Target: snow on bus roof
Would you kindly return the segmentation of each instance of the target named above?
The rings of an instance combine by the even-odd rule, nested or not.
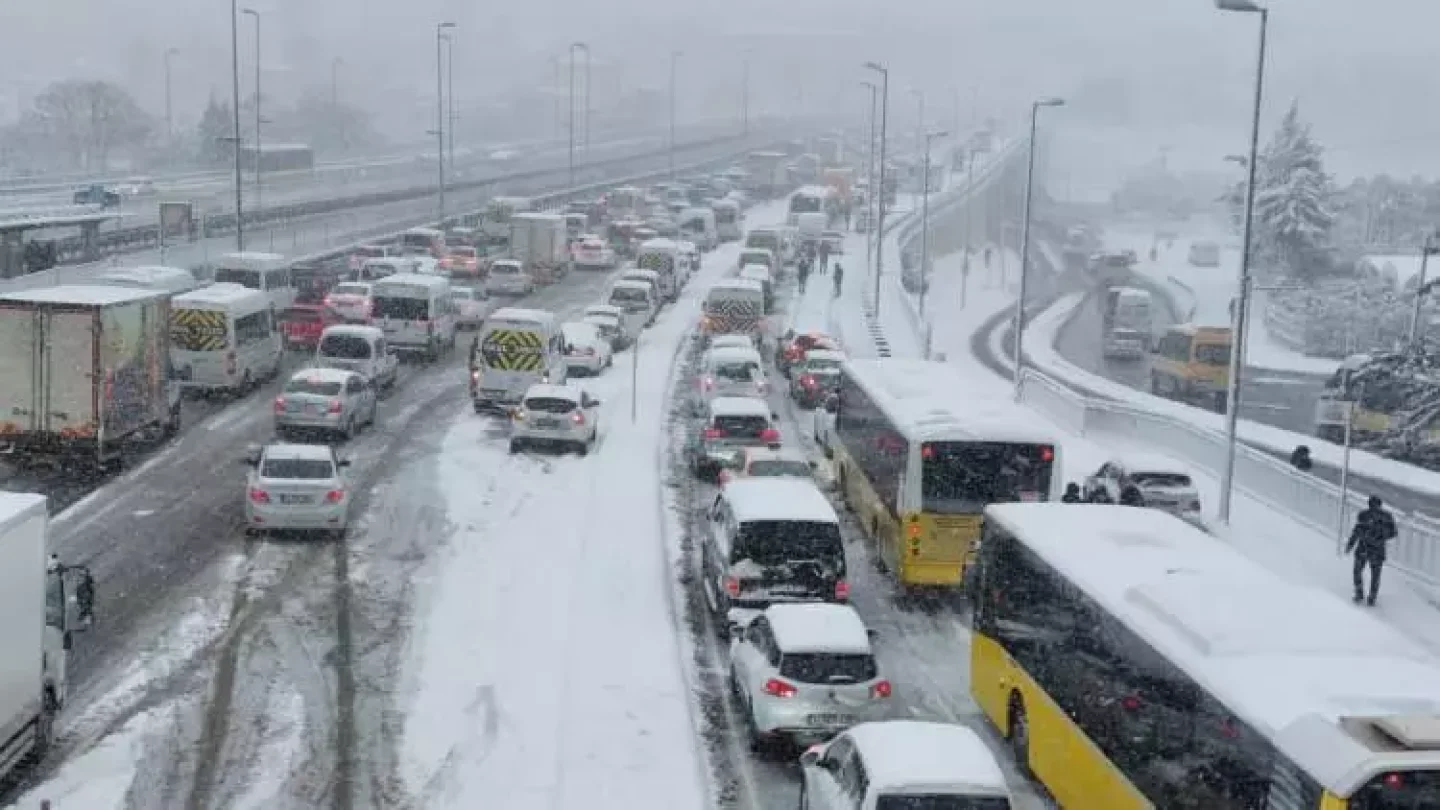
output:
[[[824,603],[777,603],[766,608],[765,615],[770,624],[782,653],[827,653],[867,655],[871,650],[867,628],[853,607],[848,605]]]
[[[97,285],[65,285],[7,292],[0,295],[0,301],[83,306],[107,306],[159,298],[165,295],[164,291],[128,287]]]
[[[724,497],[739,523],[762,521],[788,521],[822,523],[838,523],[838,518],[829,501],[811,481],[799,478],[777,477],[740,478],[728,483],[724,490]]]
[[[913,441],[944,441],[948,436],[1025,443],[1060,444],[1055,431],[1028,409],[1018,407],[1009,399],[985,395],[961,377],[955,367],[943,362],[896,358],[849,360],[844,371],[894,420],[896,429]]]
[[[1005,796],[1007,788],[1003,773],[990,750],[973,730],[957,724],[910,720],[889,720],[859,724],[846,732],[859,749],[870,784],[876,792],[924,788],[940,789],[977,788]]]
[[[1018,538],[1087,595],[1170,660],[1293,759],[1308,766],[1327,786],[1345,796],[1369,774],[1361,766],[1376,753],[1346,737],[1355,755],[1338,758],[1334,744],[1322,751],[1314,735],[1286,731],[1314,725],[1320,717],[1331,730],[1340,719],[1416,715],[1440,716],[1440,661],[1384,622],[1322,590],[1290,582],[1246,557],[1233,547],[1164,512],[1119,506],[1047,504],[1005,504],[986,507],[986,518]]]
[[[269,302],[268,296],[261,291],[235,283],[224,282],[213,284],[175,296],[172,300],[173,307],[177,309],[192,305],[226,306],[260,301]]]
[[[490,313],[487,320],[498,321],[547,322],[554,320],[554,314],[548,311],[530,308],[510,307],[503,307]]]

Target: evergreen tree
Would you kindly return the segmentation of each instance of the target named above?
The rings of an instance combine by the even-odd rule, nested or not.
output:
[[[233,159],[233,115],[229,103],[219,102],[212,94],[197,126],[198,153],[204,165],[217,166],[224,164]]]
[[[1309,275],[1307,269],[1329,246],[1329,234],[1335,218],[1331,206],[1333,187],[1330,176],[1324,170],[1322,149],[1311,135],[1309,125],[1300,122],[1297,103],[1292,103],[1275,135],[1265,149],[1260,161],[1255,201],[1255,234],[1259,251],[1284,263],[1297,275]]]

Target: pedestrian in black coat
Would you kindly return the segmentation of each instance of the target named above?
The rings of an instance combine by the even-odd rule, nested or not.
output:
[[[1145,503],[1143,495],[1138,487],[1133,484],[1126,484],[1121,488],[1120,499],[1120,505],[1140,507],[1144,507]]]
[[[1367,604],[1373,606],[1376,600],[1383,566],[1387,555],[1387,543],[1397,535],[1397,528],[1392,514],[1384,509],[1380,497],[1370,496],[1366,509],[1359,514],[1346,547],[1347,553],[1354,553],[1354,562],[1352,572],[1354,591],[1354,601],[1359,604],[1364,598]],[[1363,591],[1363,575],[1367,565],[1370,571],[1368,598]]]
[[[1310,449],[1305,445],[1298,445],[1292,454],[1290,460],[1294,467],[1303,472],[1309,472],[1313,467],[1313,463]]]
[[[1079,485],[1074,482],[1069,482],[1061,499],[1063,503],[1081,503],[1082,499]]]

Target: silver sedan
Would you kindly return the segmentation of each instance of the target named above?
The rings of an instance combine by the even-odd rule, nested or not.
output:
[[[274,402],[274,416],[277,435],[308,433],[334,435],[349,439],[363,426],[373,425],[376,418],[377,400],[375,385],[359,374],[348,370],[320,368],[309,368],[297,372],[287,383]]]

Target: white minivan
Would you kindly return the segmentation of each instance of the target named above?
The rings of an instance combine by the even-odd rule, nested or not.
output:
[[[297,296],[288,261],[283,255],[264,252],[238,252],[223,255],[215,262],[212,280],[217,283],[235,283],[266,294],[277,313],[292,307]]]
[[[654,323],[659,307],[653,285],[649,281],[621,280],[613,283],[608,297],[605,303],[621,308],[625,313],[627,332],[635,327],[644,328]]]
[[[388,346],[383,332],[378,327],[356,324],[336,324],[328,327],[323,331],[317,346],[315,365],[321,368],[330,368],[357,372],[373,382],[381,389],[388,389],[394,386],[398,378],[398,360],[393,349]]]
[[[184,387],[193,390],[239,393],[278,375],[284,353],[282,335],[271,307],[271,301],[263,292],[233,283],[218,283],[171,298],[171,362]]]
[[[372,323],[383,331],[389,343],[397,352],[419,354],[430,360],[437,359],[442,352],[453,349],[455,342],[456,320],[449,279],[438,275],[398,274],[375,282],[372,289]]]

